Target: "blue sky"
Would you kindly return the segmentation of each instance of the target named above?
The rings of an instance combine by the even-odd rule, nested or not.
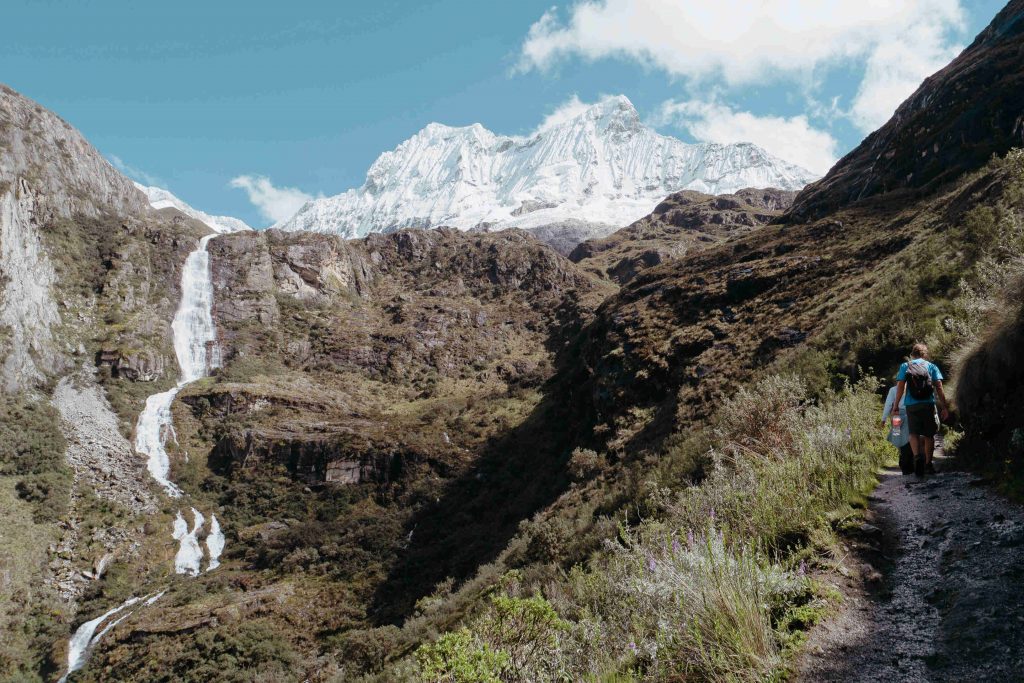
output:
[[[301,194],[334,194],[361,184],[371,161],[433,120],[456,126],[478,122],[499,133],[526,134],[565,103],[597,101],[604,94],[627,94],[645,120],[663,132],[689,140],[754,141],[788,160],[821,167],[857,144],[926,75],[942,65],[988,23],[1004,2],[985,0],[814,0],[709,1],[631,0],[482,2],[475,0],[344,2],[202,2],[150,3],[107,1],[54,2],[7,0],[4,9],[5,37],[0,46],[0,80],[60,114],[138,180],[166,188],[208,213],[235,215],[256,226],[267,225]],[[268,178],[255,197],[230,182],[240,176]]]

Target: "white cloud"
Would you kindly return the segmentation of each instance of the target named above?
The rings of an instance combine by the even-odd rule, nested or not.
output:
[[[800,115],[792,117],[758,116],[746,111],[736,111],[726,105],[713,102],[669,100],[663,103],[656,118],[662,123],[673,123],[700,141],[717,143],[752,142],[777,157],[816,173],[823,174],[835,163],[838,143],[832,135],[811,125],[806,116]]]
[[[267,177],[252,175],[242,175],[232,179],[229,186],[244,190],[247,194],[250,202],[254,204],[265,218],[277,223],[292,217],[306,202],[311,201],[315,197],[296,188],[280,187],[275,187]]]
[[[622,98],[620,96],[602,95],[596,103],[587,103],[580,100],[576,94],[564,102],[547,115],[538,127],[531,133],[530,137],[575,118],[597,104],[601,104],[610,100]]]
[[[592,105],[582,102],[575,93],[571,98],[557,107],[554,111],[547,115],[540,125],[535,129],[531,135],[535,135],[574,118],[588,109]]]
[[[695,81],[712,80],[733,87],[782,78],[810,80],[815,71],[852,63],[866,66],[866,74],[850,115],[858,126],[867,131],[885,119],[922,79],[943,65],[957,51],[957,37],[966,25],[961,0],[794,0],[719,0],[713,3],[672,0],[577,0],[561,20],[558,9],[547,10],[531,27],[522,46],[519,69],[548,69],[572,54],[591,61],[604,58],[625,58]]]
[[[132,179],[150,186],[166,187],[166,184],[160,178],[128,164],[122,160],[119,156],[111,154],[107,156],[110,162],[118,171]]]

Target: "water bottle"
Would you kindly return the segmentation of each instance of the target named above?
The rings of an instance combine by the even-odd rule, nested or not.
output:
[[[901,429],[903,420],[898,414],[892,418],[892,436],[897,439],[901,434]]]

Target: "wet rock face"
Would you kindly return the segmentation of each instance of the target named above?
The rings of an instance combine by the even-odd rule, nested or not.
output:
[[[925,80],[921,87],[897,109],[892,118],[840,161],[826,177],[802,190],[787,217],[791,222],[817,219],[851,202],[899,191],[919,196],[982,166],[994,155],[1002,156],[1012,148],[1024,145],[1024,0],[1012,0],[964,53],[943,70]]]
[[[112,376],[127,379],[134,382],[151,382],[165,377],[167,361],[163,354],[153,349],[103,349],[97,354],[96,361],[97,367],[109,367]]]

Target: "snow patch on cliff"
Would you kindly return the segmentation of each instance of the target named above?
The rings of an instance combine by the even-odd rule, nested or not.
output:
[[[145,194],[151,206],[155,209],[174,208],[191,217],[205,224],[217,233],[230,233],[253,229],[242,220],[228,216],[215,216],[194,208],[167,190],[158,187],[148,186],[135,182],[134,186]]]

